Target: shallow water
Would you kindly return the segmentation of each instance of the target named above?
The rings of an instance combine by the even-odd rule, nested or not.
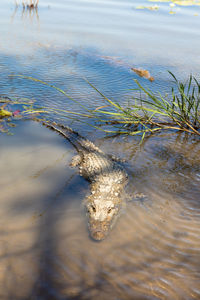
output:
[[[198,139],[191,138],[183,134],[167,133],[147,139],[142,146],[138,146],[138,140],[130,137],[105,138],[103,134],[85,124],[71,121],[57,117],[61,121],[67,123],[92,140],[106,152],[125,158],[130,180],[127,191],[131,197],[136,192],[144,193],[147,197],[143,200],[133,200],[128,202],[126,208],[108,237],[99,244],[89,238],[82,202],[88,192],[89,186],[69,164],[75,151],[71,145],[61,137],[32,121],[15,121],[16,127],[9,130],[15,135],[0,134],[0,188],[0,299],[163,299],[200,299],[200,263],[200,144]],[[24,11],[19,7],[15,9],[13,2],[3,0],[0,13],[0,33],[1,37],[0,50],[0,93],[11,97],[35,99],[36,103],[50,107],[71,109],[81,111],[80,106],[49,88],[29,81],[9,77],[10,74],[19,74],[30,75],[53,83],[66,91],[89,108],[103,105],[102,99],[83,80],[84,75],[102,91],[122,104],[130,100],[130,88],[134,88],[133,79],[138,78],[129,68],[134,67],[147,68],[155,79],[153,83],[143,78],[139,81],[154,90],[169,92],[172,82],[166,71],[170,69],[181,79],[186,79],[190,71],[199,78],[199,55],[200,43],[199,34],[200,16],[196,16],[199,12],[199,7],[193,6],[189,7],[175,6],[176,14],[170,14],[169,3],[159,3],[158,12],[147,9],[137,9],[138,5],[150,6],[158,2],[138,1],[105,1],[101,0],[91,1],[40,1],[38,11]]]

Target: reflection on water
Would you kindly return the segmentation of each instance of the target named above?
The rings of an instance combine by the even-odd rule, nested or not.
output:
[[[13,23],[17,13],[19,13],[21,16],[21,20],[25,22],[28,21],[30,21],[32,23],[36,20],[39,24],[39,17],[38,6],[27,6],[23,5],[21,6],[17,4],[16,5],[13,14],[11,16],[11,22]]]
[[[0,277],[1,299],[154,299],[199,299],[200,259],[200,207],[199,202],[200,144],[194,140],[187,141],[187,137],[172,135],[168,142],[156,137],[146,141],[141,149],[133,139],[128,138],[122,141],[118,139],[111,143],[108,139],[99,141],[103,150],[119,155],[123,153],[128,159],[127,165],[130,177],[129,193],[137,191],[147,194],[145,202],[135,201],[128,202],[126,212],[122,215],[107,239],[100,243],[96,243],[89,239],[83,208],[81,203],[88,191],[88,184],[77,175],[76,171],[67,167],[75,151],[63,138],[37,124],[26,122],[25,128],[22,121],[14,130],[15,134],[12,138],[8,136],[2,136],[0,158],[1,178],[0,182],[1,190],[0,214],[1,256],[0,267],[2,271]],[[8,147],[12,143],[13,147]]]

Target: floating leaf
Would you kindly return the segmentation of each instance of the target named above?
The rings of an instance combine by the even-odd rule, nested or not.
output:
[[[154,10],[158,10],[159,8],[159,6],[158,5],[154,5],[152,6],[137,6],[136,9],[145,9]]]
[[[181,6],[190,6],[194,5],[196,6],[200,6],[200,0],[149,0],[149,2],[154,2],[161,3],[172,2],[170,3],[175,4]]]
[[[12,116],[12,112],[9,111],[2,108],[0,108],[0,118],[8,117]]]
[[[151,76],[149,72],[149,71],[137,68],[131,68],[131,70],[135,72],[135,73],[141,77],[143,77],[151,81],[154,81],[154,77]]]

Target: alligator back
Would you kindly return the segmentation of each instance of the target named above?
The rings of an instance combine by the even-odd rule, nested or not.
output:
[[[124,203],[124,189],[128,181],[128,176],[124,168],[117,161],[106,154],[91,142],[70,128],[54,123],[50,123],[44,122],[43,125],[57,132],[66,138],[76,149],[78,153],[74,158],[71,164],[73,166],[79,166],[80,175],[87,179],[91,183],[90,188],[90,194],[84,201],[85,206],[88,218],[88,224],[91,237],[96,240],[101,240],[105,238],[119,215]]]

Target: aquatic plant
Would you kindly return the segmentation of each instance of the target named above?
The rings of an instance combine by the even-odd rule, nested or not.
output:
[[[138,80],[134,80],[137,85],[135,91],[140,93],[140,97],[136,96],[133,97],[128,106],[122,106],[116,102],[108,98],[91,83],[86,78],[85,80],[104,100],[106,105],[102,105],[94,109],[88,109],[81,103],[59,88],[53,85],[38,79],[21,75],[14,75],[22,78],[31,80],[45,85],[55,89],[84,109],[87,113],[79,113],[68,110],[34,106],[28,107],[21,112],[23,116],[31,115],[37,113],[41,113],[46,114],[51,113],[66,117],[70,115],[79,116],[92,119],[95,123],[90,125],[101,130],[109,133],[135,135],[141,135],[143,141],[146,134],[151,134],[165,130],[176,130],[198,135],[200,136],[200,84],[194,76],[190,75],[189,79],[184,83],[178,81],[174,74],[170,73],[176,86],[171,88],[171,95],[162,96],[160,93],[154,93],[150,90],[142,86]]]
[[[6,104],[4,104],[4,105],[0,107],[0,119],[3,118],[12,116],[12,112],[10,112],[10,111],[5,109]]]
[[[22,113],[28,109],[33,109],[33,104],[34,102],[29,100],[29,99],[24,98],[19,100],[15,99],[12,99],[6,96],[2,95],[0,95],[0,132],[10,134],[8,135],[12,134],[9,129],[9,127],[15,127],[15,124],[11,123],[11,120],[12,122],[14,117],[15,121],[17,119],[24,119],[24,114]]]
[[[199,6],[200,4],[200,0],[148,0],[149,2],[162,3],[162,2],[164,3],[168,2],[171,4],[170,7],[171,5],[173,8],[173,6],[177,5],[182,6]],[[172,5],[173,4],[175,5],[172,6]]]
[[[131,135],[142,134],[142,140],[146,134],[151,134],[163,130],[174,130],[183,131],[200,136],[200,84],[191,74],[188,81],[184,83],[178,81],[174,74],[170,73],[174,80],[175,86],[171,88],[171,96],[163,96],[159,93],[155,94],[150,90],[143,87],[138,80],[134,80],[138,87],[136,90],[143,94],[139,97],[134,97],[132,102],[128,107],[123,107],[107,98],[95,87],[89,82],[90,86],[98,92],[108,103],[108,110],[102,110],[102,107],[95,109],[93,112],[106,116],[99,125],[105,124],[114,126],[118,133],[128,134]]]
[[[136,79],[135,81],[140,91],[142,91],[146,98],[135,98],[135,104],[132,105],[124,110],[124,115],[129,126],[129,134],[136,134],[140,131],[144,134],[162,130],[165,129],[170,129],[179,130],[195,134],[200,135],[199,129],[200,127],[200,85],[196,79],[191,74],[188,81],[184,83],[178,81],[174,74],[170,73],[174,80],[175,86],[171,88],[171,96],[163,96],[159,93],[155,94],[148,89],[144,88]],[[132,132],[132,125],[134,125],[134,129]]]

